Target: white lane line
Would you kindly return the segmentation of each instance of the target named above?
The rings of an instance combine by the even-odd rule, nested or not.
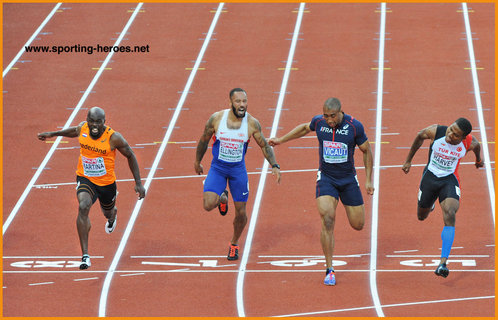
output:
[[[131,259],[135,258],[142,259],[147,258],[145,259],[154,258],[226,258],[226,256],[212,256],[206,255],[202,256],[202,255],[200,256],[130,256]]]
[[[153,178],[171,135],[193,82],[201,61],[210,41],[216,25],[222,11],[224,3],[219,3],[218,8],[215,14],[208,32],[201,48],[195,64],[191,71],[191,72],[171,120],[162,142],[146,180],[144,187],[148,189],[153,179]],[[121,257],[136,220],[141,207],[144,200],[138,200],[132,213],[120,243],[105,278],[101,294],[99,306],[99,317],[106,317],[106,309],[107,299],[111,281],[116,270],[117,265]],[[138,11],[143,3],[140,3],[135,10],[135,15]]]
[[[74,279],[72,280],[76,282],[80,281],[95,280],[100,279],[97,277],[94,277],[90,278],[86,278],[78,279]]]
[[[145,275],[145,273],[141,272],[142,273],[139,273],[125,274],[119,276],[123,277],[132,276]]]
[[[41,283],[32,283],[28,285],[30,286],[36,286],[41,285],[54,284],[54,282],[45,282]]]
[[[420,250],[416,249],[412,249],[414,250],[406,250],[398,251],[394,251],[394,253],[406,253],[413,252],[417,252]]]
[[[257,191],[254,202],[254,206],[252,211],[246,239],[239,268],[236,290],[237,305],[238,317],[246,317],[244,306],[244,293],[243,291],[246,268],[249,257],[256,224],[258,216],[265,183],[269,166],[268,162],[264,160]],[[300,3],[299,11],[297,17],[291,44],[283,77],[271,131],[270,137],[276,136],[279,120],[289,78],[295,50],[297,44],[300,27],[305,6],[305,3]]]
[[[174,272],[191,273],[205,273],[209,272],[216,273],[238,273],[239,269],[223,270],[216,270],[211,267],[207,268],[192,270],[188,268],[178,269],[168,269],[146,270],[127,270],[115,271],[115,273],[127,273],[131,272],[136,273],[170,273]],[[323,273],[323,269],[293,269],[289,268],[287,269],[271,269],[257,270],[259,269],[245,270],[249,273],[290,273],[288,272],[297,273],[305,273],[309,272],[316,273]],[[65,274],[76,273],[81,275],[82,271],[80,270],[69,271],[63,270],[58,271],[36,270],[29,271],[27,270],[20,271],[8,270],[3,270],[2,274]],[[404,269],[380,269],[376,271],[389,273],[398,272],[402,273],[415,272],[424,272],[433,273],[435,269],[431,268],[432,269],[416,269],[412,270]],[[494,273],[495,269],[451,269],[451,273],[458,272],[487,273]],[[336,269],[341,273],[348,272],[367,273],[371,270],[357,269]],[[87,270],[83,273],[106,273],[108,270],[95,271]],[[223,265],[224,267],[230,265]]]
[[[158,177],[154,177],[153,180],[167,180],[174,179],[201,178],[205,178],[207,175],[188,175],[184,176],[172,176]],[[76,182],[66,182],[64,183],[56,183],[35,185],[32,187],[42,189],[44,188],[51,189],[58,186],[71,186],[76,185]],[[281,173],[292,173],[313,172],[317,171],[316,167],[311,169],[305,169],[285,170],[281,170]],[[380,166],[380,170],[381,169],[402,168],[402,165],[386,165]],[[115,182],[134,182],[134,179],[119,179]],[[248,172],[248,175],[257,175],[261,174],[261,170],[256,172]],[[461,162],[460,165],[474,165],[474,162]],[[423,167],[427,164],[412,164],[411,168],[412,167]],[[365,168],[362,166],[358,166],[355,170],[362,170]],[[267,174],[271,173],[271,170],[267,170]],[[141,180],[146,180],[145,178]]]
[[[32,35],[20,50],[3,72],[3,77],[7,76],[6,75],[10,70],[13,66],[19,59],[25,51],[25,47],[30,45],[33,40],[34,40],[44,27],[50,20],[62,4],[63,3],[57,3],[50,13],[49,14],[42,23]]]
[[[6,259],[64,259],[62,258],[73,259],[71,258],[81,259],[81,256],[4,256],[1,258]],[[99,258],[104,258],[104,256],[92,256],[92,259]]]
[[[376,277],[377,261],[378,221],[379,196],[380,190],[380,168],[381,142],[375,145],[373,177],[374,185],[374,193],[372,201],[372,220],[371,235],[370,276],[369,280],[370,284],[370,290],[377,315],[380,317],[384,317],[384,315],[378,293]],[[378,74],[376,116],[376,130],[375,141],[381,141],[383,90],[384,55],[385,37],[386,3],[381,3],[379,41],[378,70]]]
[[[29,193],[35,183],[58,146],[63,137],[62,136],[58,136],[47,154],[41,164],[37,169],[34,175],[28,184],[20,198],[6,220],[3,226],[3,233],[4,235]],[[111,50],[95,75],[93,79],[76,106],[65,124],[63,128],[64,129],[68,128],[71,124],[85,101],[105,69],[115,52]],[[114,44],[115,47],[119,45],[135,18],[138,12],[135,10],[122,31],[120,35]]]
[[[324,258],[323,254],[321,255],[261,255],[257,257],[262,258],[310,258],[314,259],[319,258],[323,259]],[[369,253],[365,253],[367,254],[359,254],[339,255],[334,255],[334,257],[343,257],[341,258],[348,257],[356,257],[360,258],[363,256],[367,256],[371,254]]]
[[[413,302],[394,304],[383,305],[382,307],[386,308],[391,307],[399,307],[416,305],[440,303],[451,302],[466,301],[473,300],[494,299],[496,296],[482,296],[478,297],[474,297],[460,298],[439,300],[423,301],[417,302]],[[353,311],[373,309],[376,307],[374,306],[368,306],[366,307],[361,307],[342,309],[329,310],[323,311],[303,313],[274,316],[275,317],[291,317],[322,314],[332,313]]]
[[[472,35],[468,13],[467,4],[462,2],[462,9],[465,25],[469,56],[474,89],[474,93],[478,117],[481,136],[485,167],[488,185],[488,189],[492,210],[493,223],[495,226],[495,195],[493,178],[491,170],[487,136],[485,128],[485,125],[483,113],[483,108],[481,98],[474,51],[472,39]]]
[[[200,264],[182,263],[161,262],[154,262],[142,261],[142,264],[145,265],[158,265],[171,266],[175,266],[192,267],[199,267],[202,265]]]
[[[386,255],[386,257],[391,258],[402,258],[421,257],[432,257],[437,258],[435,257],[440,257],[440,255]],[[454,257],[472,257],[487,258],[491,257],[488,255],[451,255],[452,259]]]

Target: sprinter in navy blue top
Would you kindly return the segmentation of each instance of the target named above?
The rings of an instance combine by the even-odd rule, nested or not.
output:
[[[345,178],[356,175],[356,171],[354,165],[354,152],[356,145],[360,146],[368,140],[365,134],[362,124],[351,116],[343,113],[342,121],[334,128],[330,127],[324,115],[317,115],[310,122],[309,127],[311,131],[315,131],[319,142],[319,160],[320,158],[319,169],[321,172],[338,179]]]
[[[334,245],[334,236],[335,214],[339,199],[344,205],[350,225],[357,230],[362,230],[365,219],[364,205],[354,165],[354,152],[356,145],[363,153],[363,161],[365,166],[366,178],[365,186],[368,194],[372,195],[374,191],[371,177],[373,164],[371,149],[362,124],[351,116],[342,112],[340,101],[336,98],[330,98],[325,101],[323,108],[323,114],[315,116],[310,122],[299,125],[280,138],[271,138],[268,142],[272,147],[306,135],[311,131],[315,131],[319,142],[319,168],[317,173],[316,194],[317,207],[322,219],[321,244],[325,257],[327,270],[324,285],[335,285],[335,275],[332,264]]]

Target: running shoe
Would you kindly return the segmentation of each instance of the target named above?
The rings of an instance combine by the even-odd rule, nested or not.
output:
[[[227,202],[225,203],[220,202],[218,206],[219,211],[222,216],[225,216],[227,214],[228,210],[228,190],[225,189],[222,194],[222,195],[225,194],[227,199]],[[221,194],[220,197],[221,199]]]
[[[445,278],[449,275],[449,269],[445,266],[447,265],[443,263],[442,265],[441,263],[435,271],[435,274],[439,276],[441,276]]]
[[[84,254],[81,260],[80,266],[78,267],[82,270],[87,269],[91,266],[91,263],[90,258],[88,254]]]
[[[324,280],[324,284],[327,285],[331,286],[336,285],[336,281],[335,272],[333,269],[327,269],[326,272],[326,276]]]
[[[116,226],[117,222],[117,215],[112,223],[110,220],[107,220],[105,227],[105,232],[108,234],[112,233],[114,230]]]
[[[229,260],[238,260],[238,256],[239,246],[237,245],[230,244],[229,250],[227,258]]]

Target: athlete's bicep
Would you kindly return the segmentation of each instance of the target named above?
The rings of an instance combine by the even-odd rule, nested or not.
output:
[[[264,147],[268,144],[262,132],[262,129],[260,124],[259,121],[253,118],[252,124],[251,125],[253,133],[252,135],[259,146],[263,148]]]
[[[123,155],[128,158],[132,156],[134,154],[132,149],[131,148],[128,143],[120,133],[116,132],[114,132],[110,138],[111,150],[116,149]]]
[[[471,141],[469,146],[467,150],[468,153],[468,151],[479,150],[480,152],[480,144],[478,140],[473,136],[471,136]]]
[[[205,125],[204,131],[202,135],[200,140],[205,141],[209,141],[214,133],[215,133],[215,126],[214,126],[216,118],[216,113],[214,113],[208,120]]]
[[[363,144],[359,145],[358,146],[359,149],[364,153],[366,153],[371,150],[369,141],[367,139]]]

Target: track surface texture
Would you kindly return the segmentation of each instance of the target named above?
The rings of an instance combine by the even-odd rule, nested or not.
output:
[[[3,315],[9,317],[106,317],[240,317],[298,316],[309,317],[491,317],[495,316],[494,177],[495,157],[494,4],[322,3],[162,3],[129,4],[68,3],[4,3],[3,8]],[[193,166],[197,143],[211,114],[229,106],[228,92],[238,86],[248,92],[249,112],[260,121],[264,137],[280,136],[322,112],[323,101],[332,96],[340,98],[343,111],[362,121],[377,161],[375,198],[366,194],[364,162],[358,149],[355,160],[366,209],[366,225],[360,232],[350,228],[342,203],[337,208],[334,263],[337,277],[336,287],[323,286],[325,266],[320,244],[320,218],[314,201],[318,151],[315,133],[273,149],[282,170],[282,184],[276,184],[255,141],[250,142],[246,160],[249,177],[248,223],[240,241],[240,260],[226,261],[234,214],[232,198],[228,215],[222,218],[216,209],[206,213],[202,206],[203,175],[196,175]],[[91,209],[92,228],[89,243],[92,267],[79,271],[80,249],[75,223],[78,205],[75,193],[75,172],[79,148],[77,139],[37,141],[37,133],[80,123],[93,105],[106,110],[106,123],[124,136],[136,154],[148,195],[138,204],[128,163],[120,154],[116,155],[118,224],[111,236],[104,232],[105,221],[97,203]],[[432,124],[450,125],[458,117],[467,117],[473,125],[473,135],[487,147],[486,168],[475,169],[473,152],[467,155],[460,166],[462,197],[456,220],[456,235],[449,261],[449,278],[434,275],[441,251],[442,212],[438,204],[427,220],[419,222],[416,215],[418,186],[427,157],[428,141],[416,154],[410,174],[405,175],[401,169],[416,132]],[[75,52],[53,53],[18,52],[35,33],[31,46],[115,45],[148,46],[148,53]],[[210,147],[202,162],[206,174],[212,158]]]

